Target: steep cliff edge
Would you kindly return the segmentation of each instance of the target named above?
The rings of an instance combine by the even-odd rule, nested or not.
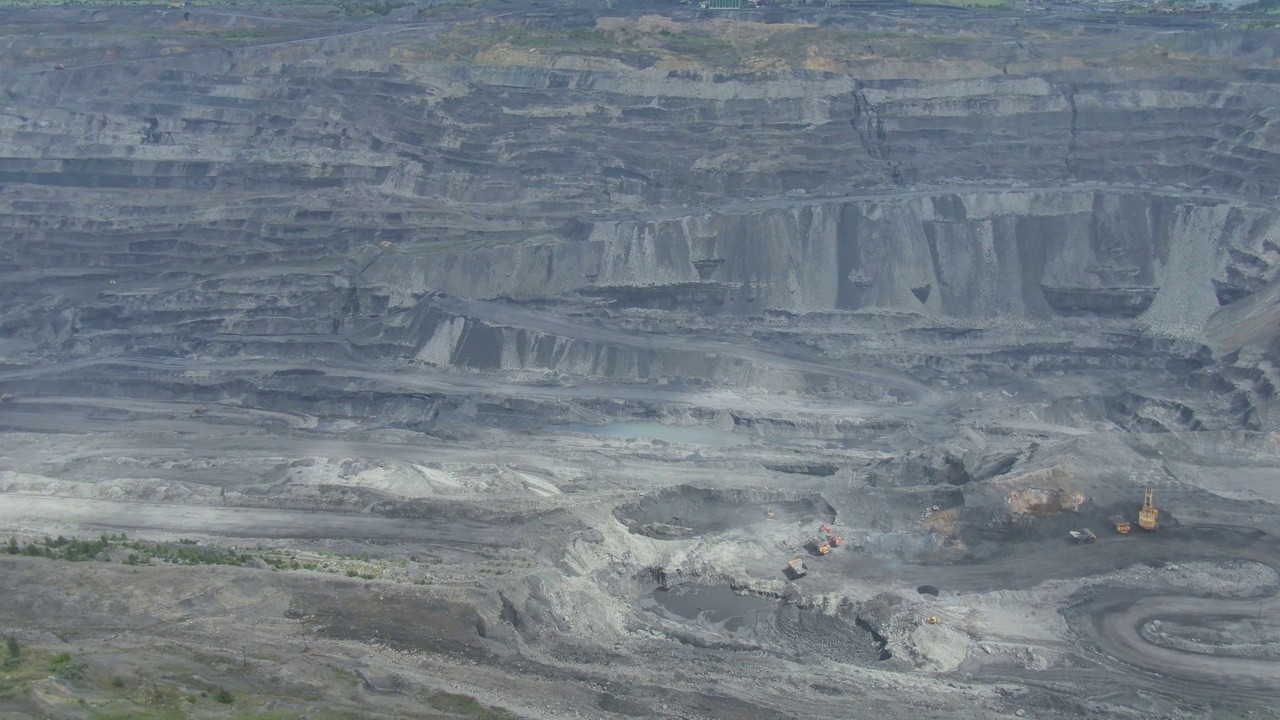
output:
[[[1280,259],[1275,250],[1279,236],[1271,210],[1242,203],[1138,190],[1064,189],[929,194],[920,192],[866,198],[798,201],[648,220],[598,221],[575,237],[410,258],[389,254],[374,259],[360,279],[409,296],[435,290],[479,298],[527,298],[576,293],[609,298],[621,305],[650,306],[673,293],[699,291],[710,301],[701,308],[748,315],[774,311],[796,313],[889,309],[947,316],[1041,318],[1060,316],[1138,317],[1149,314],[1196,329],[1216,307],[1258,290]]]

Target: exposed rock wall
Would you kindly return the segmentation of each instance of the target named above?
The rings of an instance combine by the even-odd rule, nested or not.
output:
[[[596,222],[583,240],[558,238],[535,243],[444,254],[406,261],[393,255],[379,257],[362,277],[406,298],[433,290],[474,297],[532,297],[575,292],[607,293],[625,288],[704,285],[709,295],[720,295],[724,308],[746,313],[781,310],[795,313],[886,308],[964,317],[1089,315],[1131,317],[1152,311],[1199,323],[1220,304],[1257,290],[1280,258],[1276,250],[1280,234],[1270,212],[1239,203],[1179,198],[1150,191],[1024,191],[996,193],[915,194],[877,199],[820,201],[726,213],[707,213],[645,221]]]
[[[1243,196],[1271,197],[1280,189],[1280,125],[1275,122],[1280,93],[1266,74],[1247,73],[1214,79],[1178,76],[1188,68],[1173,65],[1168,76],[1133,78],[1133,67],[1106,73],[1025,67],[1022,75],[1000,75],[995,67],[954,78],[915,66],[916,77],[885,77],[875,67],[840,75],[807,72],[739,77],[633,69],[613,71],[373,62],[366,54],[387,50],[348,47],[338,57],[279,52],[280,59],[175,58],[161,66],[105,65],[56,74],[24,74],[6,81],[12,111],[0,118],[0,181],[62,187],[252,191],[375,187],[398,195],[444,197],[466,203],[525,204],[586,210],[601,204],[675,204],[815,187],[880,186],[1009,178],[1034,183],[1070,181],[1174,183],[1211,186]]]
[[[1059,57],[876,59],[825,72],[730,73],[547,59],[543,65],[425,61],[413,33],[377,32],[134,63],[83,57],[65,71],[24,67],[0,79],[7,103],[0,119],[0,331],[8,348],[37,347],[93,353],[150,348],[229,355],[398,356],[485,369],[542,369],[631,378],[682,376],[803,388],[797,372],[774,377],[752,363],[679,348],[654,349],[418,308],[431,291],[482,299],[563,300],[743,316],[878,310],[967,319],[1131,318],[1194,339],[1213,310],[1256,293],[1275,277],[1280,248],[1270,204],[1280,187],[1280,83],[1272,70],[1274,47],[1249,34],[1170,37],[1168,51],[1103,67]],[[1238,58],[1211,77],[1172,50],[1193,56]],[[1055,49],[1113,51],[1114,40],[1085,35]]]

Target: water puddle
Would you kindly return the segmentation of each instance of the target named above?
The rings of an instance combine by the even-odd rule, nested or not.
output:
[[[722,431],[700,426],[683,426],[665,425],[655,422],[636,421],[632,422],[615,422],[604,425],[571,424],[553,425],[547,426],[547,430],[553,432],[566,432],[590,434],[604,437],[658,440],[673,443],[695,444],[711,447],[729,447],[749,443],[751,438],[726,431]]]
[[[703,585],[690,583],[669,588],[658,587],[641,604],[644,609],[671,620],[684,621],[694,621],[720,629],[728,633],[733,633],[745,628],[753,628],[766,621],[777,611],[777,603],[763,598],[738,594],[728,587]]]

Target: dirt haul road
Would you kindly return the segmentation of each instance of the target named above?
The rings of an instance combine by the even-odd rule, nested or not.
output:
[[[190,534],[220,536],[229,538],[323,540],[359,539],[363,541],[420,543],[428,545],[460,545],[494,547],[517,545],[516,536],[486,532],[492,523],[452,518],[433,518],[429,520],[401,520],[367,515],[236,507],[216,507],[45,496],[41,497],[6,495],[0,505],[0,525],[7,527],[60,525],[85,534],[123,529],[141,537]]]
[[[1222,654],[1206,654],[1160,646],[1147,641],[1140,632],[1141,626],[1154,620],[1177,617],[1189,623],[1208,618],[1246,620],[1263,617],[1273,618],[1280,609],[1280,598],[1274,593],[1268,597],[1248,600],[1224,600],[1216,598],[1166,597],[1113,599],[1091,605],[1089,619],[1085,627],[1102,652],[1117,660],[1145,671],[1205,685],[1271,691],[1280,686],[1280,661],[1229,656]]]

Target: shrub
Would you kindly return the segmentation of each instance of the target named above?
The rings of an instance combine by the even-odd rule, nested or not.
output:
[[[69,653],[63,652],[54,657],[52,664],[52,668],[55,675],[68,679],[82,679],[88,666],[83,661],[72,659]]]
[[[6,647],[10,657],[13,658],[17,658],[21,656],[22,647],[17,638],[11,635],[6,638]]]
[[[152,706],[159,706],[168,705],[179,700],[179,695],[176,689],[156,683],[153,679],[145,684],[142,694],[140,702],[145,705]]]
[[[125,680],[121,677],[117,676],[112,678],[111,683],[112,687],[117,688],[125,688]]]
[[[234,697],[232,693],[223,687],[220,686],[214,690],[213,696],[216,701],[223,704],[230,704],[234,702]]]

